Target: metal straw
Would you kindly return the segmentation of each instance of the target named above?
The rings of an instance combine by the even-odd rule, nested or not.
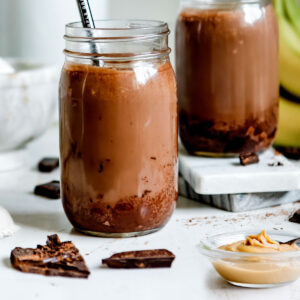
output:
[[[82,23],[84,28],[95,28],[95,24],[94,21],[88,0],[77,0],[78,7],[80,14]],[[97,51],[96,44],[93,42],[91,42],[91,49],[92,53],[97,53]],[[93,37],[93,35],[91,31],[89,31],[87,32],[89,37]],[[95,65],[99,65],[99,62],[95,60],[93,60],[93,64]]]
[[[92,15],[88,0],[77,0],[78,8],[80,12],[81,19],[82,21],[83,27],[88,28],[95,28],[94,20]]]

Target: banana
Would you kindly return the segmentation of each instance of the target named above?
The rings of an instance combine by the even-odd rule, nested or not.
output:
[[[279,115],[279,121],[277,134],[276,138],[275,145],[298,147],[300,147],[300,104],[298,103],[292,102],[281,97],[280,96]]]
[[[300,36],[300,4],[299,0],[286,0],[285,3],[286,11],[289,18],[294,27],[297,31]]]
[[[279,72],[280,84],[291,93],[299,97],[300,97],[300,52],[299,54],[291,48],[287,46],[288,44],[285,39],[286,39],[284,32],[280,32],[280,36],[279,44],[280,42],[279,51],[280,52],[279,59]],[[300,51],[300,44],[299,49]]]
[[[278,20],[279,32],[279,68],[281,89],[281,93],[279,111],[279,124],[275,144],[288,147],[295,147],[300,148],[300,4],[299,0],[274,0],[274,5]]]
[[[278,16],[279,34],[279,64],[280,82],[282,86],[290,92],[300,97],[300,35],[286,18],[283,14],[283,12],[281,9]],[[287,2],[291,0],[287,0]],[[299,19],[300,21],[300,14]]]

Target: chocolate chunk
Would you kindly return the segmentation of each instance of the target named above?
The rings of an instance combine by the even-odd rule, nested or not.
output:
[[[259,162],[259,159],[256,153],[252,153],[251,152],[247,153],[243,153],[239,155],[240,163],[240,164],[245,166],[246,165],[257,163]]]
[[[292,147],[276,146],[276,150],[277,150],[283,154],[286,157],[290,159],[299,160],[300,158],[300,148]]]
[[[60,197],[60,182],[55,180],[44,184],[38,185],[36,186],[34,190],[34,194],[52,199],[59,199]]]
[[[297,223],[300,224],[300,209],[298,209],[289,220],[291,222]]]
[[[44,158],[39,162],[38,166],[38,170],[42,172],[50,172],[52,171],[59,166],[59,159],[54,157],[46,157],[48,158]]]
[[[154,250],[131,251],[125,252],[117,253],[106,259],[103,259],[101,262],[111,268],[162,268],[171,267],[172,263],[176,256],[171,252],[165,249],[156,249]]]
[[[38,245],[36,249],[16,247],[11,253],[10,259],[13,267],[23,272],[40,274],[48,276],[60,276],[71,277],[86,278],[89,276],[90,272],[86,265],[84,260],[79,251],[71,241],[61,242],[58,236],[56,234],[48,236],[47,245],[44,246]]]
[[[151,190],[144,190],[143,195],[142,193],[142,197],[144,197],[148,194],[151,193]]]

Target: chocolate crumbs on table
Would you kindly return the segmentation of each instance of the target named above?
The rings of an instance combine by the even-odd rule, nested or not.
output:
[[[276,162],[272,163],[269,163],[268,166],[273,167],[279,166],[283,166],[285,165],[281,162]]]

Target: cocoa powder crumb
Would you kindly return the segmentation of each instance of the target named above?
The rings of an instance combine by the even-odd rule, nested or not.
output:
[[[144,197],[148,194],[151,193],[151,190],[144,190],[143,195],[142,193],[142,197]]]
[[[265,216],[268,217],[275,216],[275,214],[271,213],[266,213]]]

